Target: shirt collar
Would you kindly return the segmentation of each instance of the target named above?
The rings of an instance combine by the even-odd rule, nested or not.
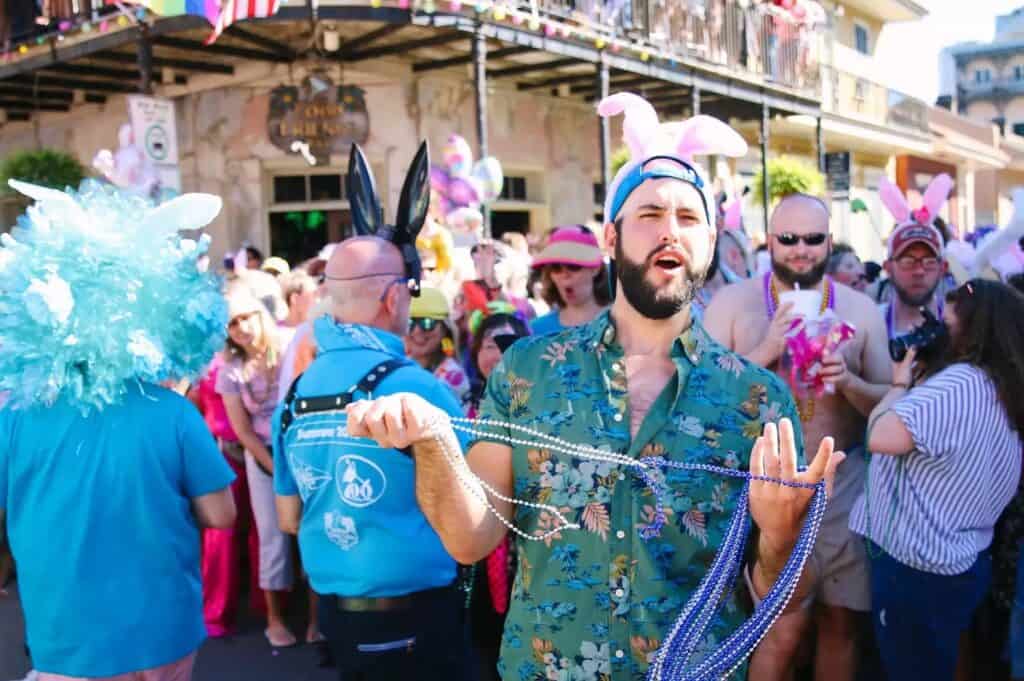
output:
[[[324,315],[314,321],[314,332],[318,347],[322,350],[339,350],[364,349],[387,353],[396,356],[404,356],[404,344],[400,337],[388,331],[366,325],[341,323],[335,320],[329,315]]]
[[[672,357],[685,357],[695,366],[699,365],[710,340],[702,326],[697,320],[691,317],[691,324],[677,338],[673,345],[671,353]],[[591,322],[594,337],[599,345],[607,349],[613,348],[622,350],[617,341],[617,333],[615,325],[610,315],[610,311],[606,310]]]

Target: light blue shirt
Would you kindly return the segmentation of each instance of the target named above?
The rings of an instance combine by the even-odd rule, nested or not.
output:
[[[6,511],[10,545],[19,570],[19,582],[29,646],[36,670],[75,677],[105,677],[165,665],[194,652],[205,638],[200,577],[199,533],[189,500],[227,487],[235,478],[196,408],[178,394],[156,386],[131,384],[123,402],[86,417],[64,400],[48,408],[0,412],[0,508]]]
[[[402,595],[450,584],[455,578],[456,566],[416,502],[414,460],[397,450],[380,448],[372,441],[348,437],[344,411],[298,415],[282,437],[280,430],[282,409],[280,405],[272,420],[274,432],[275,490],[279,496],[301,496],[303,507],[299,530],[299,545],[305,568],[316,593],[352,597],[385,597]],[[325,316],[313,322],[318,355],[297,384],[296,397],[333,395],[350,390],[377,364],[404,355],[402,340],[393,334],[366,326],[340,324]],[[402,392],[413,392],[455,417],[464,415],[450,390],[431,374],[412,362],[384,378],[372,398]],[[371,397],[357,392],[356,399]]]
[[[565,327],[561,323],[558,310],[554,309],[549,313],[536,318],[530,323],[530,327],[532,335],[545,335],[562,331]]]

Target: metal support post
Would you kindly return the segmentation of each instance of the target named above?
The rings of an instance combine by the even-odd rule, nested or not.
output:
[[[602,189],[606,192],[611,182],[610,157],[610,123],[607,117],[598,117],[601,172]],[[602,100],[610,94],[610,75],[608,65],[603,54],[597,68],[598,94],[598,101]]]
[[[760,132],[762,175],[763,209],[764,213],[763,218],[763,224],[766,238],[769,232],[769,206],[770,202],[769,191],[768,162],[768,155],[770,119],[770,109],[767,102],[763,102]]]

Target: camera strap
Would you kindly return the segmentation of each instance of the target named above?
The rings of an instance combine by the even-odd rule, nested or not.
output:
[[[897,334],[895,327],[895,300],[890,300],[887,306],[885,318],[886,319],[887,333],[890,340],[902,334]],[[944,308],[944,300],[940,297],[938,301],[937,312],[937,318],[942,319]],[[896,295],[894,290],[893,294]]]

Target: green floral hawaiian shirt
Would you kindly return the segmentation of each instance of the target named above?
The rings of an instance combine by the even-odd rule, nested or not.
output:
[[[617,465],[581,460],[537,446],[513,446],[515,498],[554,506],[583,529],[566,529],[544,541],[517,540],[518,567],[502,644],[501,674],[505,681],[640,681],[667,631],[711,563],[736,506],[742,480],[709,473],[672,469],[667,474],[667,522],[659,537],[644,542],[637,530],[653,520],[653,497],[640,480]],[[788,389],[774,374],[755,366],[715,342],[696,321],[676,342],[671,355],[678,371],[646,415],[636,438],[631,438],[627,381],[622,350],[607,312],[590,323],[555,334],[524,339],[511,348],[490,378],[480,417],[526,426],[573,443],[587,444],[635,457],[661,456],[675,460],[746,469],[752,445],[765,423],[789,416],[798,431],[798,448],[802,451],[796,408]],[[731,593],[696,657],[710,653],[746,616]],[[516,506],[515,524],[527,534],[542,535],[554,525],[549,512]],[[492,432],[509,433],[494,425]]]

